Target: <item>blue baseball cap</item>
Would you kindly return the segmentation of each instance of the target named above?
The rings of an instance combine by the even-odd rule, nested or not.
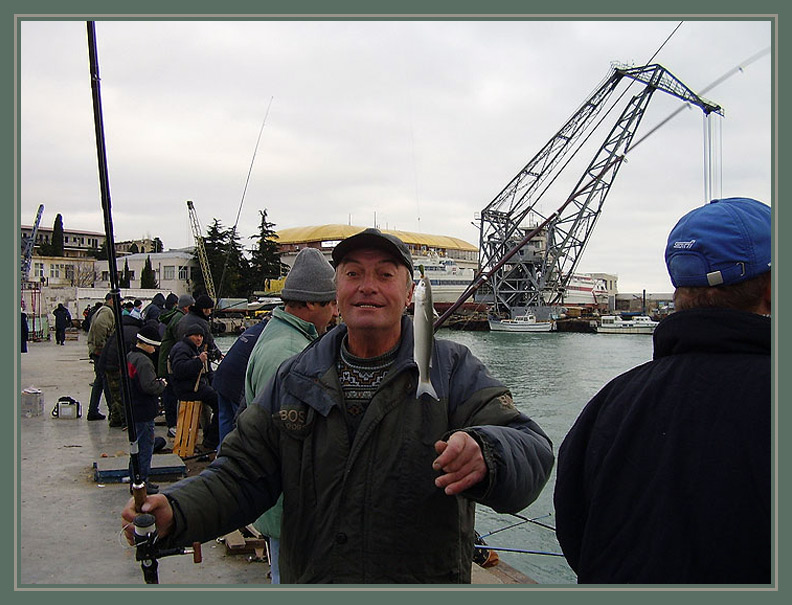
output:
[[[665,253],[665,260],[672,283],[676,287],[714,286],[736,284],[771,270],[771,210],[769,206],[751,198],[727,198],[713,201],[688,213],[679,220],[669,235]]]

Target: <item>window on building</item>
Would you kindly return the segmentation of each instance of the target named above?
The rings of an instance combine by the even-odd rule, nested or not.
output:
[[[61,270],[64,266],[61,264],[51,264],[50,267],[50,278],[60,278],[61,276]]]
[[[109,271],[102,271],[101,276],[102,281],[109,281]]]
[[[187,266],[179,266],[179,271],[178,276],[179,280],[184,280],[186,281],[189,277],[189,267]]]
[[[35,262],[37,263],[34,263],[34,275],[36,278],[40,278],[44,277],[45,270],[44,269],[44,263],[39,262]]]
[[[175,266],[163,266],[163,280],[175,280]]]

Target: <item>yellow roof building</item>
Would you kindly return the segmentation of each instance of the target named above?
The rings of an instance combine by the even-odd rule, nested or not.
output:
[[[328,255],[338,242],[359,232],[363,231],[366,227],[338,224],[310,226],[283,229],[277,232],[278,237],[277,242],[282,253],[285,257],[283,261],[289,263],[288,258],[304,247],[312,247],[320,249]],[[477,258],[478,250],[476,246],[456,237],[395,230],[382,230],[383,232],[397,236],[408,246],[414,256],[424,256],[432,252],[442,257],[447,257],[462,261],[475,262]]]

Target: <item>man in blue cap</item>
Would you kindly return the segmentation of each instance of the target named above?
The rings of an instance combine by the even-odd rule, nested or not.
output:
[[[664,257],[675,291],[675,313],[663,320],[654,332],[654,359],[612,380],[585,407],[560,447],[554,500],[557,517],[557,538],[580,583],[767,584],[771,582],[771,208],[751,198],[718,199],[683,216],[670,233]]]

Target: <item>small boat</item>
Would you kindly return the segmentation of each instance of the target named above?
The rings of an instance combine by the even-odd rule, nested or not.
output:
[[[646,316],[638,315],[625,320],[620,316],[602,316],[599,324],[596,329],[597,333],[618,334],[652,334],[659,323]]]
[[[499,320],[491,318],[488,318],[489,327],[491,331],[516,332],[551,332],[553,324],[551,321],[543,322],[537,321],[535,315],[531,314],[527,314],[508,319]]]

